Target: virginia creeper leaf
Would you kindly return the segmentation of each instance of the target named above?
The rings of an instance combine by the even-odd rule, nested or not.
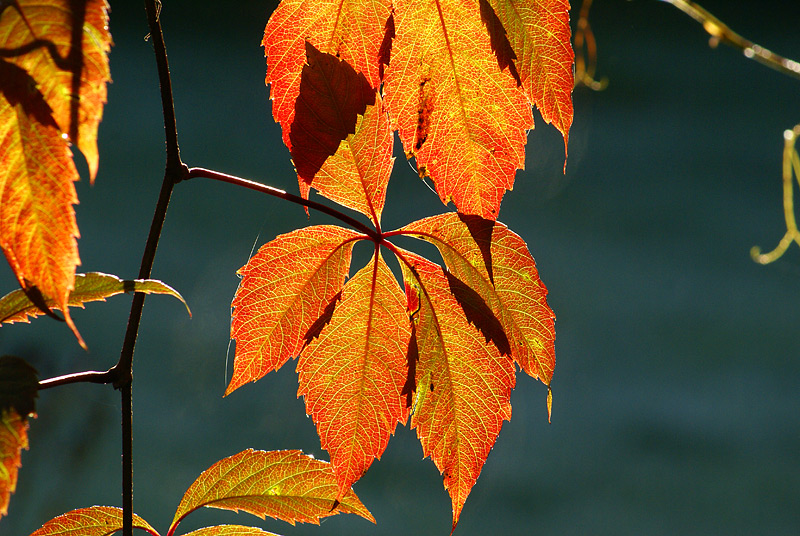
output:
[[[510,73],[500,70],[485,27],[481,21],[478,0],[395,0],[394,5],[396,36],[392,46],[390,63],[386,71],[384,87],[385,105],[409,158],[415,157],[420,175],[431,177],[442,202],[453,200],[459,211],[496,219],[503,193],[512,188],[516,169],[524,167],[524,148],[527,130],[533,127],[531,107]]]
[[[93,506],[86,508],[73,510],[48,521],[39,529],[30,536],[108,536],[123,529],[123,510],[117,507]],[[133,527],[144,530],[154,536],[159,536],[158,532],[143,519],[137,515],[133,513]]]
[[[305,336],[341,290],[350,265],[352,247],[359,234],[337,226],[314,226],[279,236],[262,247],[239,272],[242,278],[232,304],[231,338],[237,342],[232,379],[226,391],[226,395],[248,382],[256,381],[272,370],[277,370],[291,357],[298,355],[307,342]]]
[[[76,240],[78,233],[72,205],[77,203],[73,182],[78,178],[67,143],[70,139],[86,157],[92,181],[96,175],[98,163],[96,133],[106,99],[106,84],[109,80],[107,54],[111,44],[105,0],[88,0],[84,2],[19,0],[4,6],[0,13],[0,50],[5,59],[0,62],[0,245],[22,288],[37,291],[55,301],[64,312],[67,323],[83,343],[69,315],[66,302],[73,287],[75,267],[80,263]]]
[[[535,262],[523,240],[501,223],[470,216],[448,213],[413,222],[402,229],[407,234],[433,243],[439,250],[450,272],[480,296],[499,321],[511,347],[511,354],[525,372],[549,385],[555,365],[555,342],[554,315],[546,301],[547,289],[539,277]],[[478,325],[486,326],[492,320],[484,313]]]
[[[73,307],[78,306],[83,308],[83,304],[92,301],[104,301],[108,297],[127,292],[140,292],[148,294],[165,294],[173,296],[183,302],[191,316],[191,312],[183,297],[171,287],[159,281],[150,279],[122,280],[116,276],[97,272],[92,272],[85,274],[75,274],[75,288],[69,295],[68,305]],[[29,322],[29,317],[34,317],[44,313],[40,307],[33,303],[23,290],[15,290],[0,299],[0,322],[6,323],[23,322]],[[45,298],[44,303],[47,307],[60,308],[53,300]]]
[[[406,422],[407,410],[401,393],[406,379],[406,354],[410,332],[402,294],[395,278],[377,250],[372,261],[344,285],[341,302],[336,306],[330,322],[302,353],[298,361],[299,383],[298,394],[304,396],[307,412],[315,421],[322,445],[330,454],[339,489],[337,498],[345,495],[353,484],[364,474],[375,458],[380,458],[397,424]]]
[[[306,63],[306,42],[322,53],[328,54],[345,61],[357,72],[362,74],[374,90],[379,88],[380,47],[385,33],[385,25],[391,10],[391,0],[283,0],[272,15],[266,27],[263,41],[268,67],[265,83],[270,85],[274,120],[282,125],[284,141],[291,151],[290,129],[295,113],[295,104],[300,91],[301,73]]]
[[[279,536],[273,533],[264,531],[260,528],[234,525],[221,525],[219,526],[207,527],[193,531],[184,535],[185,536]]]
[[[418,354],[416,369],[416,395],[411,423],[416,430],[426,456],[430,456],[443,476],[444,485],[451,497],[453,512],[453,530],[457,524],[463,506],[500,431],[503,421],[511,418],[510,394],[515,384],[514,361],[500,353],[495,345],[487,341],[483,334],[466,320],[462,307],[451,292],[446,274],[441,267],[413,253],[399,250],[401,254],[409,310],[413,313]]]
[[[365,214],[375,222],[379,223],[385,200],[386,190],[394,160],[392,156],[393,144],[393,137],[380,95],[374,95],[375,104],[367,106],[363,114],[357,117],[355,132],[341,142],[336,153],[328,158],[316,174],[310,186],[318,190],[320,194],[342,205]],[[301,181],[301,190],[303,197],[308,198],[308,185]]]
[[[483,18],[485,22],[494,15],[507,33],[507,39],[516,60],[511,64],[518,70],[520,81],[531,103],[537,107],[545,121],[554,125],[563,134],[566,154],[569,131],[573,117],[573,105],[571,96],[574,85],[573,65],[574,61],[569,22],[569,0],[480,0]]]
[[[268,452],[249,449],[238,454],[221,460],[202,473],[186,492],[177,510],[167,536],[172,535],[179,522],[188,514],[202,506],[250,513],[263,519],[268,516],[291,523],[308,522],[319,524],[321,518],[342,513],[353,513],[374,522],[373,518],[352,490],[335,503],[337,492],[336,478],[330,464],[305,455],[298,451],[276,451]]]
[[[27,418],[35,415],[35,402],[38,392],[38,379],[36,371],[23,359],[12,356],[1,356],[0,361],[0,518],[7,513],[11,494],[15,492],[19,468],[21,467],[21,450],[29,448],[27,435],[28,425]]]

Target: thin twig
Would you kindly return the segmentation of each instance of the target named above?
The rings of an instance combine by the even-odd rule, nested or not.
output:
[[[87,383],[106,384],[113,383],[115,376],[110,370],[104,372],[96,371],[86,371],[77,373],[73,373],[43,380],[39,382],[38,390],[43,390],[64,385],[75,383]]]
[[[378,232],[359,221],[331,207],[301,197],[267,185],[239,177],[203,168],[194,167],[189,169],[186,175],[186,179],[201,177],[237,185],[295,203],[329,215],[337,219],[370,237],[375,242],[381,242],[381,236]]]
[[[800,79],[800,63],[774,53],[767,49],[744,38],[733,31],[725,24],[698,4],[688,0],[660,0],[672,5],[685,13],[701,24],[706,32],[711,36],[710,45],[715,48],[720,42],[739,50],[747,57],[789,76]]]

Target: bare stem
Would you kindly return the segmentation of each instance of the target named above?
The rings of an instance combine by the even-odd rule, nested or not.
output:
[[[104,372],[94,371],[87,371],[60,376],[40,381],[38,389],[43,390],[64,385],[75,383],[85,383],[108,384],[114,382],[115,376],[110,370]]]
[[[380,242],[382,236],[375,230],[334,208],[301,197],[261,183],[235,176],[203,168],[192,167],[187,171],[186,179],[202,177],[240,186],[298,204],[329,215],[337,219],[368,236],[375,242]]]
[[[679,9],[701,24],[706,32],[711,36],[710,45],[715,48],[720,42],[739,50],[747,57],[789,76],[800,79],[800,63],[774,53],[767,49],[744,38],[733,31],[726,25],[698,4],[688,0],[660,0],[670,4]]]

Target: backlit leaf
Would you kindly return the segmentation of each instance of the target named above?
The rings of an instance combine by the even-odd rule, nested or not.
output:
[[[349,135],[340,144],[336,153],[328,158],[316,174],[310,186],[318,190],[320,194],[340,204],[369,216],[374,222],[379,223],[385,200],[387,186],[393,166],[393,137],[379,93],[375,98],[375,104],[367,106],[363,116],[358,116],[354,134]],[[308,198],[308,189],[301,184],[301,192]]]
[[[73,286],[75,268],[79,263],[76,240],[78,233],[72,205],[77,203],[73,182],[78,178],[67,144],[68,139],[77,146],[86,158],[92,180],[96,176],[98,164],[96,136],[106,98],[106,84],[109,80],[107,54],[111,44],[105,0],[88,0],[84,2],[19,0],[3,4],[0,13],[0,50],[4,59],[0,63],[0,245],[22,288],[39,292],[55,301],[65,313],[67,322],[82,342],[69,316],[66,303]]]
[[[221,525],[219,526],[207,527],[187,533],[183,536],[278,536],[273,533],[265,531],[259,528],[235,525]]]
[[[258,380],[270,371],[279,369],[290,357],[296,356],[307,343],[306,336],[327,308],[332,307],[348,273],[353,245],[360,235],[352,231],[337,226],[316,226],[294,231],[280,236],[263,246],[238,273],[243,277],[234,299],[231,330],[231,338],[237,342],[232,379],[226,391],[226,395],[246,383]]]
[[[75,274],[75,288],[69,295],[68,305],[72,307],[83,307],[84,303],[95,301],[104,301],[108,297],[127,292],[140,292],[148,294],[165,294],[173,296],[183,302],[190,314],[189,308],[182,296],[175,290],[169,286],[157,280],[122,280],[116,276],[97,272],[93,272],[85,274]],[[23,290],[15,290],[0,299],[0,322],[6,323],[23,322],[29,322],[29,318],[44,314],[41,308],[34,304]],[[48,307],[60,309],[59,305],[50,299],[44,297],[43,304]]]
[[[11,494],[15,492],[19,468],[21,467],[21,451],[28,448],[28,439],[27,435],[28,425],[27,418],[35,415],[35,401],[38,394],[38,377],[36,372],[27,362],[20,358],[8,355],[0,357],[0,518],[7,514]]]
[[[490,17],[486,8],[490,7],[507,33],[507,38],[515,57],[514,64],[519,73],[520,81],[531,103],[536,105],[545,121],[554,125],[563,134],[566,152],[569,131],[573,117],[572,90],[574,86],[573,65],[574,61],[569,22],[569,0],[480,0],[484,22]]]
[[[482,298],[500,322],[511,346],[511,354],[520,366],[530,375],[538,378],[546,384],[550,384],[555,364],[555,342],[554,315],[546,301],[547,289],[539,277],[535,262],[523,240],[501,223],[470,216],[448,213],[419,220],[403,228],[405,233],[430,242],[437,246],[450,272]]]
[[[402,251],[402,266],[408,299],[408,309],[414,313],[418,361],[416,365],[416,394],[411,423],[416,430],[426,456],[430,456],[443,476],[444,485],[451,497],[453,512],[453,529],[457,523],[463,506],[501,429],[503,420],[511,419],[510,393],[515,384],[514,364],[510,357],[503,356],[493,343],[488,342],[482,333],[467,321],[462,308],[451,292],[447,276],[442,268],[413,253]]]
[[[243,511],[264,518],[268,516],[291,523],[300,522],[318,523],[321,518],[342,513],[353,513],[374,522],[371,515],[352,491],[344,495],[339,502],[335,503],[338,488],[333,470],[330,464],[305,455],[298,451],[278,451],[266,452],[249,449],[238,454],[221,460],[202,473],[186,492],[177,510],[168,534],[172,535],[179,522],[189,513],[204,506],[235,511]]]
[[[430,176],[442,201],[453,201],[460,211],[492,219],[496,218],[504,191],[512,188],[516,169],[524,167],[524,148],[527,130],[533,127],[531,107],[512,75],[499,69],[485,26],[481,21],[478,0],[397,0],[394,4],[396,36],[392,46],[391,60],[385,76],[385,105],[409,157],[415,157],[420,175]]]
[[[275,121],[282,124],[284,141],[291,150],[290,129],[295,113],[295,103],[300,91],[301,73],[306,62],[306,42],[322,53],[331,55],[346,62],[365,77],[371,87],[376,90],[380,83],[380,49],[391,8],[391,0],[283,0],[272,15],[266,27],[263,41],[268,67],[265,81],[271,88],[272,110]]]
[[[48,521],[39,529],[30,536],[109,536],[123,529],[123,514],[122,509],[115,507],[93,506],[86,508],[73,510]],[[138,515],[133,514],[133,527],[147,532],[154,536],[159,536],[159,533]]]
[[[406,379],[406,355],[410,332],[402,294],[396,280],[377,251],[371,262],[345,284],[342,295],[329,323],[320,334],[302,353],[298,361],[299,394],[305,397],[307,412],[315,421],[322,445],[330,454],[339,487],[339,496],[343,496],[370,466],[374,458],[380,458],[397,424],[406,422],[407,412],[401,393]]]

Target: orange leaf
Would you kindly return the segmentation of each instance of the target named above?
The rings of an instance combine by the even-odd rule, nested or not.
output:
[[[481,21],[478,0],[396,0],[394,15],[396,34],[384,83],[385,105],[409,157],[415,157],[420,175],[430,176],[442,201],[453,201],[460,211],[495,220],[505,190],[512,189],[515,170],[524,166],[524,147],[527,129],[534,128],[530,105],[511,75],[500,70],[485,27]]]
[[[28,449],[28,441],[27,432],[28,426],[27,417],[19,415],[14,409],[1,409],[0,414],[0,517],[7,514],[11,494],[15,492],[19,467],[21,467],[21,449]]]
[[[58,127],[82,152],[88,163],[91,179],[95,178],[98,166],[97,131],[106,99],[106,83],[111,80],[107,57],[111,44],[111,37],[108,28],[108,5],[106,0],[87,0],[79,2],[68,0],[15,0],[0,13],[0,45],[4,50],[26,52],[7,59],[27,71],[36,81],[39,90],[52,111],[53,117]]]
[[[38,393],[38,377],[36,371],[23,359],[12,356],[1,356],[0,361],[0,517],[7,514],[11,494],[15,492],[19,468],[21,467],[21,449],[28,449],[28,416],[35,416],[35,400]]]
[[[508,338],[511,354],[520,366],[530,375],[549,385],[555,365],[555,343],[554,315],[546,301],[547,289],[539,277],[535,262],[522,239],[501,223],[470,216],[448,213],[417,221],[403,228],[404,233],[433,243],[439,250],[450,272],[478,294],[501,324],[501,330]],[[484,320],[479,327],[488,325]]]
[[[531,103],[537,106],[545,121],[553,124],[563,134],[566,154],[569,130],[573,119],[572,91],[574,86],[573,65],[574,61],[569,22],[569,0],[480,0],[482,17],[491,34],[503,28],[516,60],[512,65],[518,70],[520,81]],[[491,25],[492,17],[502,24],[501,28]]]
[[[220,525],[218,526],[207,527],[184,534],[184,536],[279,536],[273,533],[264,531],[260,528],[234,525]]]
[[[376,90],[380,83],[380,49],[391,7],[391,0],[283,0],[271,17],[266,27],[263,41],[268,67],[265,82],[270,85],[274,120],[282,124],[284,141],[291,150],[290,129],[295,113],[295,103],[300,92],[301,74],[306,62],[306,42],[321,53],[332,55],[346,62],[365,77],[371,87]]]
[[[48,521],[39,529],[30,536],[108,536],[123,529],[123,510],[117,507],[93,506],[86,508],[73,510]],[[133,514],[133,527],[144,530],[154,536],[159,536],[159,533],[138,515]]]
[[[243,277],[233,301],[231,336],[236,342],[234,370],[226,395],[248,382],[256,381],[272,370],[277,370],[291,357],[296,356],[319,329],[315,324],[325,312],[333,306],[349,269],[353,244],[360,234],[337,226],[316,226],[294,231],[280,236],[263,246],[238,273]]]
[[[398,423],[404,423],[408,413],[401,394],[406,378],[406,354],[410,333],[402,294],[396,280],[377,250],[372,261],[344,285],[341,302],[337,305],[330,322],[302,353],[298,361],[299,394],[305,397],[307,413],[313,417],[324,449],[328,450],[337,478],[340,498],[366,472],[375,457],[380,458]]]
[[[461,305],[452,294],[448,278],[442,268],[419,256],[399,249],[410,309],[414,314],[419,361],[416,365],[416,397],[411,423],[416,430],[426,456],[430,456],[444,478],[444,485],[451,497],[453,512],[453,530],[457,523],[463,506],[500,431],[503,421],[511,418],[510,394],[515,384],[514,361],[500,353],[495,345],[486,341],[480,331],[468,323]]]
[[[107,4],[101,0],[90,0],[86,2],[19,0],[3,6],[0,12],[0,46],[6,59],[0,61],[0,199],[0,245],[23,289],[34,294],[39,293],[54,300],[64,312],[66,321],[83,345],[66,307],[68,296],[73,287],[75,268],[80,262],[76,242],[78,231],[72,206],[77,200],[73,184],[78,177],[65,139],[72,140],[86,157],[92,181],[96,175],[98,163],[96,133],[106,98],[106,83],[109,79],[107,53],[110,47],[110,37],[107,27]]]
[[[358,116],[354,132],[341,142],[336,153],[327,159],[315,176],[311,185],[322,195],[342,205],[365,214],[375,222],[379,223],[386,196],[386,189],[391,173],[394,160],[392,156],[393,144],[393,137],[380,95],[375,94],[375,105],[368,105],[363,115]],[[302,195],[308,199],[308,185]]]
[[[308,522],[319,524],[321,518],[342,513],[353,513],[374,522],[373,518],[352,490],[343,496],[338,504],[334,502],[337,495],[337,486],[334,473],[329,463],[315,459],[296,450],[264,452],[250,449],[221,460],[202,473],[186,492],[177,510],[167,536],[172,536],[179,522],[188,514],[202,506],[250,513],[263,519],[268,516],[291,523]]]

